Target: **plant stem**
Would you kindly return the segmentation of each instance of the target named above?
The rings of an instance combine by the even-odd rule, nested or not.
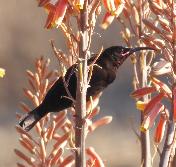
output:
[[[143,165],[143,167],[151,167],[151,159],[150,142],[150,137],[149,130],[145,131],[147,132],[142,132],[141,130],[141,162]],[[142,70],[142,87],[146,87],[147,85],[147,78],[146,61],[146,55],[142,54],[142,67],[143,65]],[[148,97],[147,95],[143,97],[143,101],[146,102],[148,102]],[[142,112],[141,115],[141,123],[143,122],[144,116]]]
[[[172,95],[172,101],[171,112],[169,114],[169,119],[167,128],[167,132],[165,141],[163,149],[161,156],[159,167],[170,167],[174,157],[175,151],[175,137],[176,129],[174,120],[173,116],[174,110],[174,105],[176,89],[176,82],[173,75]],[[172,75],[176,74],[176,58],[175,37],[176,32],[175,27],[176,26],[175,23],[174,7],[175,2],[172,0],[172,12],[171,17],[172,33],[173,31],[172,38],[172,42],[173,58],[173,62],[172,66],[173,72],[174,74]]]
[[[87,56],[88,36],[87,28],[88,24],[88,16],[87,5],[89,4],[85,0],[83,9],[80,10],[80,26],[79,24],[80,29],[80,33],[79,52],[78,66],[77,85],[76,104],[76,118],[75,137],[75,145],[77,149],[76,153],[75,162],[75,166],[78,167],[86,167],[86,163],[85,146],[85,138],[86,134],[85,120],[84,120],[86,116],[86,102],[87,82]]]
[[[151,167],[152,163],[151,162],[151,158],[150,143],[150,139],[149,130],[145,131],[147,132],[142,132],[141,130],[141,162],[143,167]],[[140,59],[141,65],[140,63],[141,69],[141,87],[146,87],[147,85],[147,79],[148,81],[147,74],[146,57],[146,53],[143,52],[141,55]],[[143,21],[142,23],[143,15],[143,0],[139,0],[139,16],[140,20],[139,33],[139,37],[141,40],[142,32],[144,30]],[[148,102],[148,95],[144,96],[142,100],[145,102]],[[144,117],[144,115],[141,111],[141,122],[142,124]]]

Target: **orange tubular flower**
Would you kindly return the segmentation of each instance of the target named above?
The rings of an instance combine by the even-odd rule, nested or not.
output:
[[[159,122],[155,131],[154,140],[158,145],[162,140],[164,135],[166,123],[166,118],[161,114]]]
[[[110,15],[112,14],[108,12],[106,12],[105,17],[104,15],[103,21],[101,25],[101,28],[106,29],[107,29],[107,28],[113,21],[115,17],[114,15]]]
[[[97,167],[105,167],[105,166],[102,160],[99,155],[95,152],[94,148],[90,147],[86,149],[86,152],[90,157],[94,163],[93,162],[92,166]]]
[[[160,103],[163,98],[165,95],[166,94],[162,92],[160,93],[151,99],[147,105],[146,106],[144,110],[144,114],[146,115],[151,112],[154,107],[159,103]]]
[[[124,0],[103,0],[103,3],[106,10],[110,13],[112,14],[110,15],[115,15],[117,18],[118,16],[122,11],[124,7]]]
[[[161,81],[153,77],[152,76],[151,80],[154,86],[167,94],[168,97],[171,98],[171,95],[172,93],[169,87]]]
[[[103,21],[101,25],[102,28],[105,29],[111,24],[115,17],[118,17],[123,10],[124,6],[124,0],[103,0],[103,2],[104,6],[107,11],[104,17]]]
[[[160,0],[154,0],[154,2],[161,6],[162,6],[162,3],[164,3]]]
[[[146,115],[145,115],[143,123],[142,121],[141,129],[140,127],[141,131],[145,131],[149,129],[151,127],[152,127],[153,124],[158,114],[162,111],[163,111],[164,107],[164,105],[160,103],[159,103],[155,105],[150,112]]]
[[[88,127],[89,131],[92,132],[97,128],[110,123],[112,121],[112,117],[110,116],[106,116],[102,118],[100,118],[100,119],[96,121]]]
[[[48,12],[49,13],[45,26],[48,29],[54,27],[59,27],[61,24],[63,20],[68,7],[68,0],[59,0],[54,4],[52,4],[51,1],[49,3],[45,1],[46,2],[44,8],[45,6],[45,8]]]
[[[156,88],[154,87],[145,87],[138,89],[131,93],[131,96],[134,98],[140,98],[147,94],[148,94],[152,93],[156,91]]]
[[[122,12],[124,8],[125,4],[124,0],[114,0],[116,9],[115,14],[117,18]]]
[[[114,0],[103,0],[103,2],[105,9],[111,13],[113,13],[116,9],[115,5]]]

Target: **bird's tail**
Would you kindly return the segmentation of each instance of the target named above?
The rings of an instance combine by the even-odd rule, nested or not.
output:
[[[32,111],[28,113],[23,116],[22,117],[19,121],[19,125],[26,131],[28,131],[32,129],[35,125],[35,124],[43,117],[39,115],[39,112],[37,107],[36,109],[35,109]]]

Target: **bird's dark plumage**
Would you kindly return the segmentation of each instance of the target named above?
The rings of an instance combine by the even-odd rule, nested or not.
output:
[[[91,79],[89,84],[90,86],[87,90],[87,99],[88,101],[90,96],[94,96],[100,93],[101,92],[110,84],[115,80],[117,70],[122,63],[133,53],[137,51],[150,49],[148,50],[153,50],[152,48],[146,47],[131,48],[127,48],[120,46],[112,46],[112,47],[105,49],[96,61],[95,64],[98,64],[97,65],[93,67],[93,70]],[[24,130],[28,131],[44,116],[48,113],[51,112],[58,112],[64,109],[71,107],[73,103],[69,98],[65,98],[69,96],[68,95],[64,85],[64,82],[62,77],[60,77],[54,84],[48,92],[45,97],[43,101],[37,108],[30,112],[25,115],[20,119],[19,124]],[[70,93],[74,99],[76,98],[76,94],[77,78],[76,79],[77,64],[73,64],[67,71],[64,79],[68,86],[67,87]],[[90,65],[95,59],[95,57],[93,57],[88,60],[88,65]]]

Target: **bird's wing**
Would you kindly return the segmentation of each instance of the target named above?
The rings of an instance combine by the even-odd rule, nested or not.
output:
[[[71,78],[76,76],[77,64],[75,64],[70,67],[69,68],[66,73],[64,79],[65,77],[65,81],[68,83],[69,83]]]
[[[90,80],[89,87],[87,91],[87,97],[94,96],[103,91],[107,86],[108,85],[107,80],[108,76],[107,71],[102,68],[98,66],[94,65],[92,75]]]

